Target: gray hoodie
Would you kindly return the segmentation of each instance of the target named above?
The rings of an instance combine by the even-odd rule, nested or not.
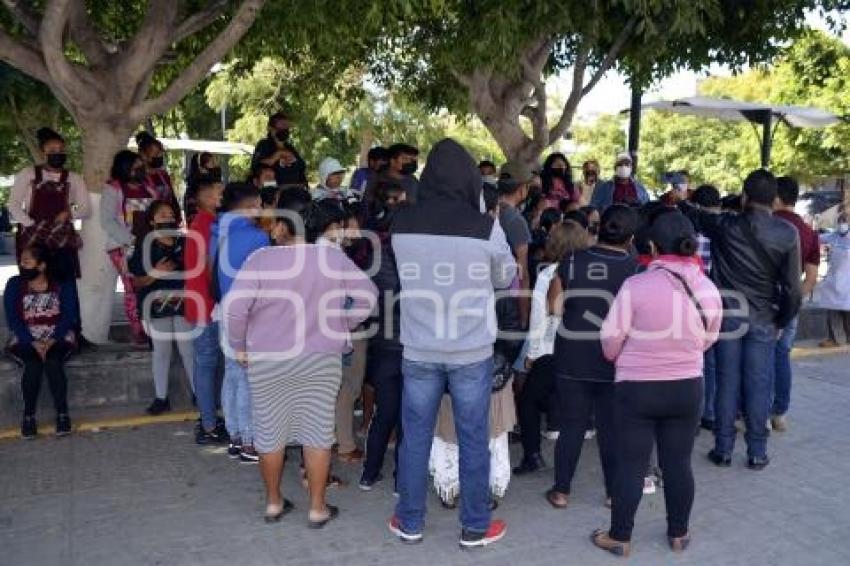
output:
[[[392,244],[401,285],[401,338],[405,358],[413,361],[467,364],[481,361],[492,355],[497,332],[494,304],[494,289],[508,288],[516,274],[516,265],[502,229],[495,219],[480,212],[481,176],[472,157],[455,140],[443,139],[431,150],[419,184],[417,204],[398,209],[392,228]]]

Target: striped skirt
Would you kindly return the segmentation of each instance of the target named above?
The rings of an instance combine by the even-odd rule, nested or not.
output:
[[[250,361],[247,371],[253,407],[254,433],[254,446],[259,453],[280,452],[289,444],[299,444],[307,447],[331,449],[335,441],[335,406],[341,379],[341,354],[306,354],[287,360]]]

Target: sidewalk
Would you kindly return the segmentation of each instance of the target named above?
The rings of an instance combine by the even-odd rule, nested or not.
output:
[[[597,551],[587,539],[591,529],[607,525],[596,446],[586,442],[570,509],[558,512],[548,506],[541,495],[551,484],[551,471],[531,478],[514,478],[497,515],[508,520],[509,530],[503,542],[479,551],[459,551],[456,512],[443,510],[432,495],[424,543],[413,547],[402,545],[387,533],[384,522],[392,512],[394,501],[388,481],[369,494],[356,489],[357,467],[335,465],[335,471],[353,484],[330,492],[329,501],[341,507],[341,517],[321,532],[306,529],[307,498],[297,479],[298,453],[292,452],[285,475],[284,494],[295,502],[297,510],[275,526],[262,523],[262,491],[257,467],[231,462],[219,450],[194,446],[190,422],[82,433],[60,441],[45,435],[35,442],[2,441],[0,449],[0,564],[13,566],[97,565],[235,565],[402,564],[406,566],[456,564],[578,565],[613,564],[646,565],[837,565],[850,563],[850,442],[848,408],[850,404],[850,354],[799,357],[789,432],[772,436],[769,449],[774,462],[762,473],[745,469],[742,443],[738,445],[731,470],[713,468],[705,459],[711,436],[703,432],[698,439],[694,459],[697,494],[692,523],[693,542],[687,553],[677,558],[666,549],[662,493],[644,498],[637,519],[632,557],[626,562]],[[553,443],[545,442],[549,463]]]

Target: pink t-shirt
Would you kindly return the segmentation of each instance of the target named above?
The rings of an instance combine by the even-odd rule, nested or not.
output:
[[[248,352],[249,356],[274,356],[280,359],[289,359],[303,354],[344,352],[349,342],[349,331],[367,318],[376,305],[377,289],[367,275],[362,271],[337,247],[324,244],[298,244],[293,246],[267,247],[254,252],[243,264],[221,306],[222,315],[230,345],[236,352]]]
[[[647,271],[628,278],[619,291],[603,324],[600,335],[604,355],[616,365],[616,381],[665,381],[700,377],[703,372],[703,353],[717,340],[722,318],[722,304],[718,290],[704,274],[698,264],[690,259],[673,256],[661,256],[649,264]],[[704,326],[697,309],[679,280],[665,269],[672,271],[683,277],[702,307],[706,322]]]

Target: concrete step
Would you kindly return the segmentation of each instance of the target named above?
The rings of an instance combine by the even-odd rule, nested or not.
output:
[[[87,413],[107,415],[113,418],[144,414],[144,410],[154,397],[154,389],[151,365],[151,351],[133,351],[127,344],[110,344],[99,346],[96,351],[89,351],[71,358],[66,365],[68,380],[68,401],[72,418],[85,417]],[[0,362],[0,428],[16,426],[19,422],[23,409],[20,386],[21,370],[14,362],[3,358]],[[169,398],[175,411],[184,411],[192,409],[192,395],[190,385],[175,348],[173,355],[169,383]],[[38,412],[39,419],[46,423],[51,423],[56,416],[46,378],[42,383]]]

